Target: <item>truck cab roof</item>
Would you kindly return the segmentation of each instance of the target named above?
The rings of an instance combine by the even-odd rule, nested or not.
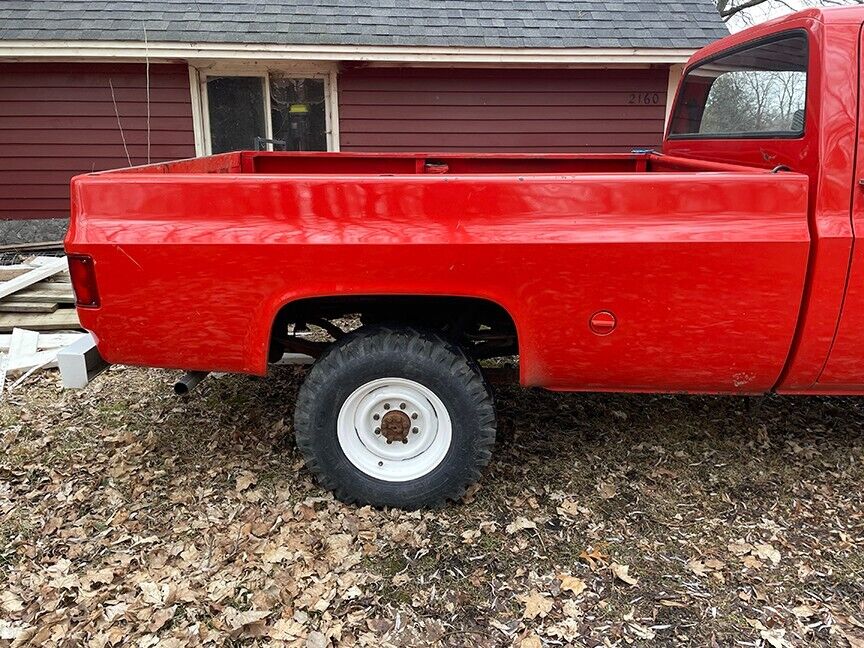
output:
[[[763,36],[768,36],[782,31],[784,24],[792,28],[801,24],[802,19],[807,19],[824,24],[859,24],[864,23],[864,5],[824,8],[811,8],[773,19],[743,30],[708,45],[698,51],[688,60],[687,67],[705,59],[713,57],[719,53],[756,40]]]

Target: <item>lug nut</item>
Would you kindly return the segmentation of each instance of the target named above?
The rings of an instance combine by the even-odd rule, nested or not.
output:
[[[408,443],[408,439],[406,438],[407,439],[403,439],[402,442],[403,444],[407,444]]]
[[[420,430],[416,427],[415,427],[413,428],[412,429],[412,433],[417,434],[419,431]]]
[[[375,428],[374,433],[376,434],[380,434],[380,428]]]
[[[411,418],[415,420],[418,418],[418,414],[416,412],[411,415]]]
[[[390,407],[389,403],[385,403],[383,407],[384,407],[385,410],[389,410],[390,408]]]
[[[393,443],[392,442],[392,441],[388,439],[386,442],[388,445]]]
[[[406,405],[405,403],[401,403],[399,408],[403,410],[406,409]]]
[[[377,413],[376,412],[373,416],[373,419],[377,421],[378,420],[380,419],[380,415]]]

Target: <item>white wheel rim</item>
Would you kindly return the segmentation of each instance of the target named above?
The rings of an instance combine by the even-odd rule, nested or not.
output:
[[[405,482],[417,479],[429,473],[441,463],[450,448],[452,437],[451,419],[441,399],[422,384],[404,378],[388,377],[371,381],[354,390],[341,406],[337,421],[337,433],[341,448],[348,460],[366,475],[388,482]]]

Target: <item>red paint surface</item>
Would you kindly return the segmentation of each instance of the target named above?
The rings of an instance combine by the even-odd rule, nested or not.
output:
[[[729,37],[694,57],[694,61],[766,34],[798,28],[809,32],[811,57],[805,136],[797,140],[670,140],[663,155],[277,154],[234,154],[73,179],[73,218],[66,249],[93,255],[102,308],[80,310],[81,322],[96,333],[101,351],[108,361],[189,369],[265,372],[270,328],[278,308],[299,298],[338,295],[413,294],[481,297],[500,304],[516,321],[523,384],[568,390],[846,393],[864,392],[864,345],[858,332],[864,320],[864,258],[853,237],[864,225],[855,151],[861,146],[858,121],[859,37],[864,10],[812,10]],[[616,314],[613,333],[599,337],[590,330],[591,317],[601,310]],[[449,172],[425,173],[426,162]],[[770,173],[780,163],[793,172]]]
[[[69,216],[69,179],[76,174],[128,165],[117,120],[118,113],[133,165],[147,162],[146,76],[144,64],[62,63],[0,63],[0,219],[64,218]],[[194,146],[188,70],[186,65],[152,64],[150,68],[151,119],[151,161],[194,156]],[[109,80],[113,86],[117,109],[115,113]]]
[[[666,67],[655,69],[619,70],[578,70],[365,68],[344,70],[338,79],[341,150],[345,151],[520,151],[597,152],[659,147],[662,139],[668,78]]]

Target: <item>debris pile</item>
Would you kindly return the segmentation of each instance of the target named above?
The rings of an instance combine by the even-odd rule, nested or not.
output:
[[[81,338],[80,325],[74,305],[74,298],[66,257],[37,256],[12,265],[0,265],[0,396],[9,380],[8,389],[13,389],[36,371],[57,366],[57,354],[63,348]]]
[[[81,328],[74,305],[75,300],[68,269],[68,263],[66,257],[37,256],[17,264],[0,266],[0,333],[9,333],[16,327],[39,331],[75,330]]]

